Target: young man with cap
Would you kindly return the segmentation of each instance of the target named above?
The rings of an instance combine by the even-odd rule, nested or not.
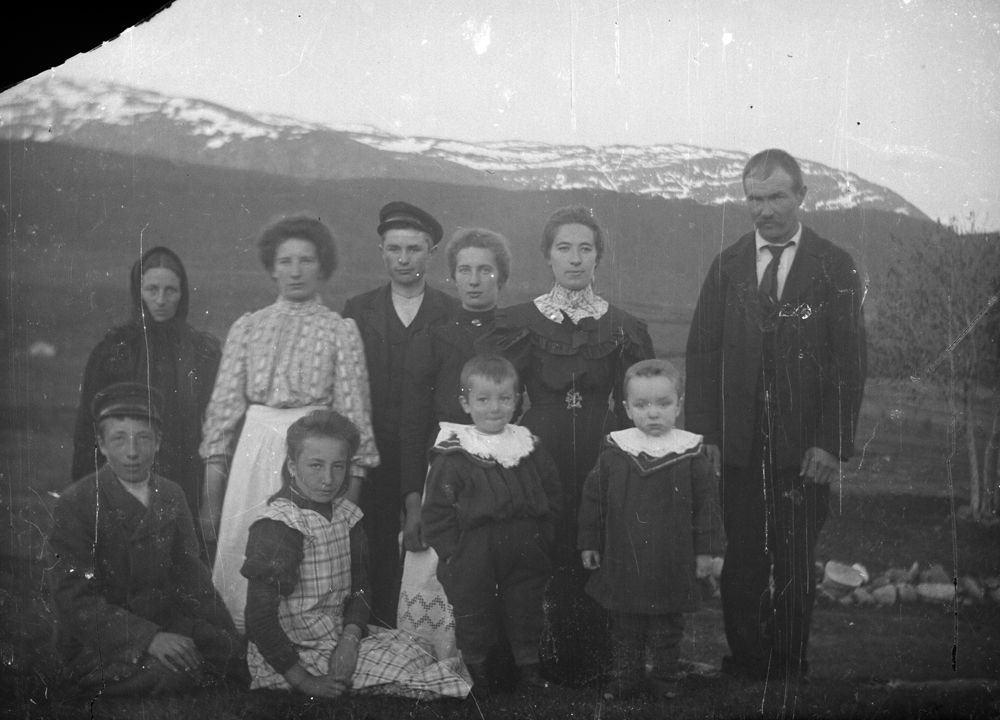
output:
[[[160,693],[184,690],[244,670],[245,648],[224,605],[212,586],[208,569],[200,560],[194,525],[183,491],[176,483],[151,472],[161,435],[162,395],[155,389],[138,382],[112,384],[96,394],[91,406],[98,444],[108,463],[68,487],[57,501],[49,543],[52,555],[51,586],[59,623],[58,646],[69,670],[82,688],[108,695]]]
[[[402,502],[400,449],[402,388],[407,350],[411,341],[421,330],[445,322],[459,306],[454,299],[427,284],[425,278],[427,266],[443,234],[441,225],[429,213],[409,203],[394,200],[382,208],[377,232],[381,237],[380,250],[390,283],[348,300],[342,316],[356,321],[364,344],[371,390],[372,423],[381,464],[369,473],[362,490],[361,505],[370,546],[370,580],[372,592],[372,622],[389,627],[395,626],[401,568],[401,558],[398,540]]]

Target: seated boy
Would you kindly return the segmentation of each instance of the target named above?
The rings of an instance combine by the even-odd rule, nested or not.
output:
[[[52,555],[51,587],[58,620],[59,650],[81,688],[109,695],[174,692],[204,684],[229,672],[238,674],[243,667],[245,648],[222,601],[213,588],[208,568],[201,563],[193,521],[180,486],[150,472],[160,440],[162,397],[156,389],[132,382],[111,385],[94,396],[92,411],[99,446],[107,461],[98,471],[70,485],[57,501],[49,544]]]
[[[490,680],[486,668],[487,655],[499,638],[501,621],[524,684],[543,687],[547,685],[539,673],[538,644],[542,629],[542,594],[550,572],[550,549],[559,508],[559,482],[555,463],[526,428],[509,424],[518,399],[516,370],[510,362],[500,356],[482,355],[471,359],[462,367],[460,404],[473,420],[473,426],[442,422],[432,454],[422,515],[424,539],[438,553],[438,577],[454,610],[456,643],[473,679],[473,693],[480,698],[489,693]]]

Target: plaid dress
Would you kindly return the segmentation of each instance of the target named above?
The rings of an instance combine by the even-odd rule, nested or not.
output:
[[[331,521],[312,510],[307,510],[284,498],[276,498],[258,517],[279,521],[303,535],[303,559],[299,568],[299,579],[290,594],[281,598],[278,610],[280,626],[298,652],[298,664],[315,676],[328,673],[330,658],[337,646],[342,632],[342,610],[351,586],[351,567],[350,530],[362,517],[361,509],[346,499],[334,501]],[[438,661],[431,646],[400,631],[370,628],[373,633],[362,639],[358,651],[358,660],[352,680],[352,691],[420,698],[463,697],[468,694],[471,682],[460,657]],[[252,679],[251,688],[291,688],[286,680],[270,666],[253,643],[249,643],[247,659]]]

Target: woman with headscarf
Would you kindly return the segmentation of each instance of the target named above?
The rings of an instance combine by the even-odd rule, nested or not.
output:
[[[218,538],[212,578],[239,629],[243,630],[247,583],[240,573],[250,525],[280,485],[286,432],[291,424],[314,409],[333,409],[348,418],[359,429],[361,440],[352,460],[347,497],[356,504],[367,469],[378,465],[379,459],[372,430],[368,375],[363,345],[355,323],[324,306],[319,291],[337,267],[336,245],[328,227],[312,215],[285,216],[266,226],[257,242],[262,263],[277,285],[277,302],[236,319],[228,334],[216,383],[207,412],[200,452],[206,463],[201,520],[203,533],[209,541]]]
[[[609,303],[593,291],[594,274],[605,250],[604,233],[589,208],[576,206],[560,208],[547,220],[540,247],[554,277],[553,288],[531,301],[498,311],[495,324],[500,332],[526,331],[525,350],[516,360],[529,407],[520,422],[534,433],[557,463],[562,489],[562,512],[557,524],[554,564],[557,568],[546,592],[546,631],[542,639],[542,665],[550,679],[569,684],[583,684],[598,679],[607,656],[607,623],[603,611],[584,592],[586,577],[577,548],[577,519],[583,482],[595,463],[607,432],[630,426],[622,404],[624,371],[633,363],[653,356],[652,342],[645,323]]]
[[[111,330],[90,354],[83,377],[75,430],[72,479],[76,480],[96,471],[106,461],[98,448],[91,413],[92,400],[101,389],[116,383],[130,381],[151,385],[163,394],[162,438],[153,471],[182,486],[193,515],[197,513],[204,467],[198,453],[203,415],[213,388],[221,354],[219,341],[213,335],[195,330],[186,322],[190,297],[186,271],[178,255],[165,247],[154,247],[144,253],[132,268],[130,278],[132,320]]]

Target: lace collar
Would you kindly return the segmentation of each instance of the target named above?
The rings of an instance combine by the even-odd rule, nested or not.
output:
[[[460,448],[474,457],[495,462],[506,468],[514,467],[534,450],[535,442],[533,435],[527,428],[508,424],[503,431],[497,434],[488,434],[480,432],[474,425],[440,422],[440,430],[434,446],[444,450]]]
[[[599,319],[607,313],[609,306],[606,300],[595,294],[591,285],[581,290],[569,290],[557,284],[550,291],[534,299],[534,303],[540,312],[553,322],[562,323],[564,314],[576,323],[585,318]]]
[[[696,434],[675,428],[665,435],[660,437],[650,437],[635,427],[609,433],[613,443],[626,453],[637,457],[642,454],[655,459],[664,457],[668,455],[683,455],[698,449],[703,439],[701,435]]]

